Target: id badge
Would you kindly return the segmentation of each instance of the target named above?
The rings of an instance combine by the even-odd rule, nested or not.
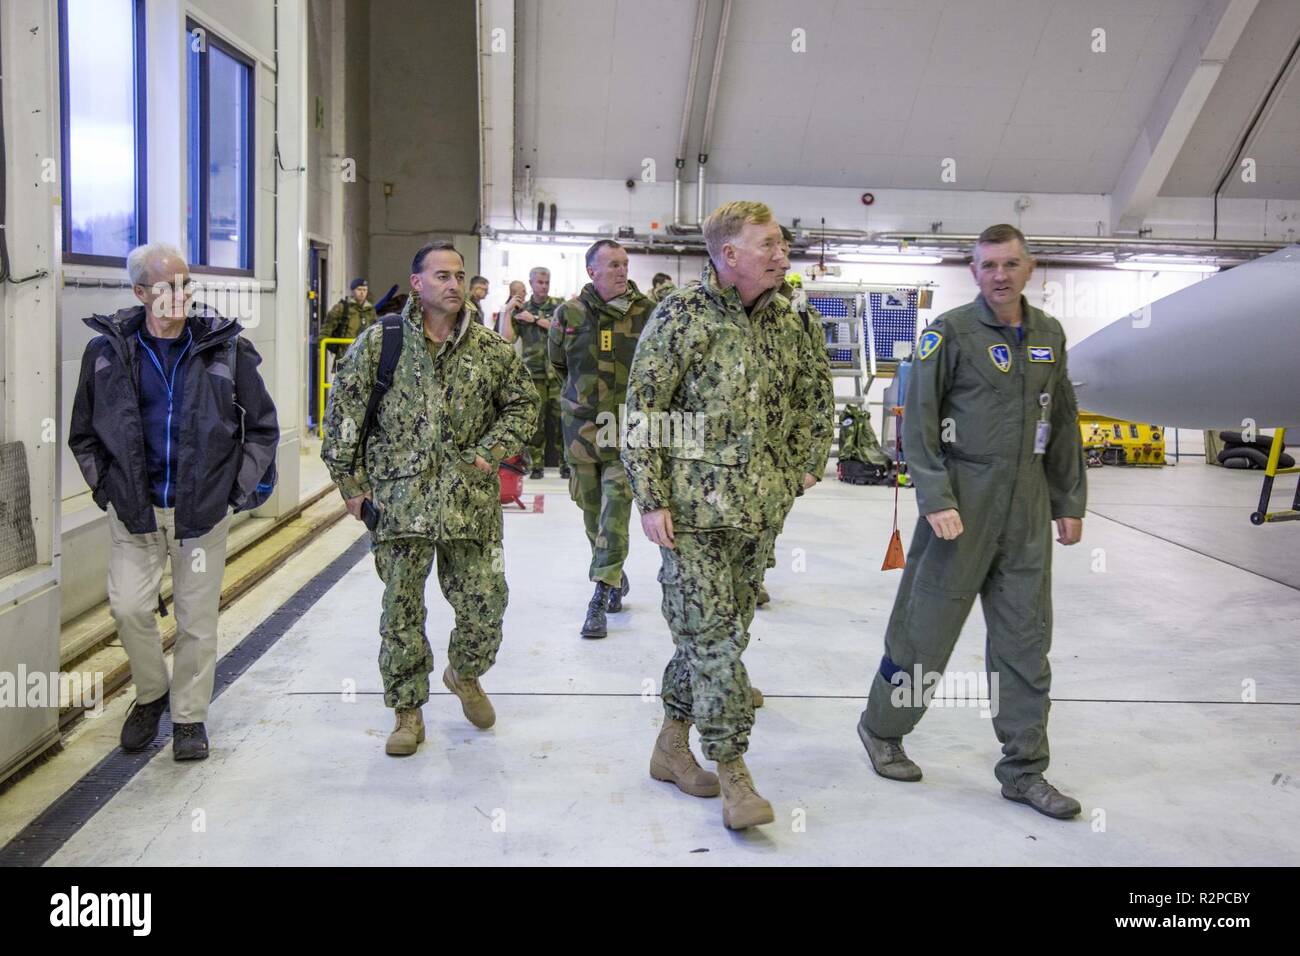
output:
[[[1033,453],[1037,455],[1045,454],[1047,447],[1050,434],[1051,426],[1050,422],[1042,421],[1036,422],[1036,429],[1034,441]]]

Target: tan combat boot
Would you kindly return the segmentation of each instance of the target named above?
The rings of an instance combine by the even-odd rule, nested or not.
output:
[[[442,678],[445,686],[461,700],[463,713],[470,722],[480,729],[492,728],[496,718],[494,708],[476,678],[461,678],[449,664],[445,670]]]
[[[422,716],[422,711],[418,708],[413,709],[395,709],[396,723],[393,731],[388,737],[385,750],[388,755],[401,756],[411,755],[415,753],[419,744],[425,740],[425,729]]]
[[[774,822],[774,813],[771,804],[756,792],[752,779],[743,759],[739,757],[732,761],[718,762],[718,773],[723,803],[723,823],[728,829],[738,830]]]
[[[684,793],[700,797],[713,797],[719,794],[720,788],[717,776],[703,769],[696,760],[689,746],[689,724],[683,721],[666,719],[655,743],[650,766],[650,775],[657,780],[674,783]]]

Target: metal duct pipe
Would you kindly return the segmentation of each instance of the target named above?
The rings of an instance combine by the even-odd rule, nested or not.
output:
[[[692,51],[679,134],[678,150],[675,157],[673,226],[679,228],[685,225],[682,221],[681,210],[681,175],[684,168],[690,120],[693,111],[701,48],[702,46],[707,0],[697,0],[697,10],[695,28],[692,43]]]
[[[1266,240],[1229,240],[1141,237],[1107,237],[1040,235],[1027,235],[1026,240],[1032,246],[1043,248],[1084,248],[1105,251],[1174,249],[1189,250],[1206,253],[1272,252],[1287,246],[1285,242]],[[979,237],[975,234],[938,234],[896,231],[881,232],[841,229],[800,229],[799,234],[813,241],[820,240],[823,235],[830,241],[886,244],[903,243],[928,248],[944,247],[969,249]]]
[[[725,0],[714,55],[714,59],[698,161],[698,171],[696,205],[696,224],[701,226],[704,218],[705,167],[707,163],[714,117],[718,89],[732,5],[732,0]]]

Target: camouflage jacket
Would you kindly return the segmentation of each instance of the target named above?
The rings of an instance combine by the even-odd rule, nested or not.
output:
[[[432,357],[426,339],[418,294],[412,293],[403,312],[403,343],[392,386],[381,403],[368,442],[364,461],[350,468],[379,361],[382,338],[382,322],[367,328],[339,361],[325,416],[321,454],[344,499],[370,492],[380,515],[375,541],[405,536],[500,541],[502,530],[498,472],[484,473],[472,464],[478,454],[494,465],[520,451],[535,427],[537,394],[522,364],[506,342],[473,320],[463,308],[453,334]]]
[[[376,311],[374,305],[368,302],[358,306],[354,297],[349,296],[331,308],[322,324],[321,337],[355,338],[366,328],[376,321]]]
[[[571,463],[617,462],[621,445],[622,410],[627,390],[628,373],[639,337],[656,305],[629,281],[625,295],[608,303],[602,300],[591,283],[556,310],[548,338],[549,360],[560,381],[561,418],[566,460]]]
[[[517,322],[512,316],[511,321],[516,347],[516,352],[522,359],[531,377],[535,379],[548,377],[549,372],[549,363],[547,339],[547,330],[534,323]],[[555,310],[565,301],[559,297],[549,296],[540,304],[534,301],[531,296],[525,302],[522,310],[526,311],[540,319],[553,319]]]
[[[811,365],[805,372],[815,382],[814,401],[811,411],[811,444],[808,458],[799,469],[799,479],[805,473],[811,473],[820,480],[825,473],[834,436],[836,412],[834,386],[821,313],[809,303],[804,314],[794,310],[794,315],[808,336],[811,347]],[[789,298],[794,289],[784,284],[781,292]]]
[[[711,262],[705,266],[700,284],[670,294],[656,309],[639,342],[630,372],[627,396],[628,438],[623,457],[635,499],[642,513],[669,507],[676,529],[734,528],[754,532],[778,523],[801,488],[793,464],[809,458],[811,437],[808,415],[813,402],[813,381],[803,372],[810,365],[809,342],[791,311],[789,300],[776,289],[762,295],[748,316],[734,288],[721,289]]]

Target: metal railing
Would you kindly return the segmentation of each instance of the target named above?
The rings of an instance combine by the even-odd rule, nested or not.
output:
[[[350,345],[356,338],[327,337],[319,340],[318,373],[317,391],[318,397],[318,414],[317,431],[318,437],[323,437],[323,421],[325,416],[326,402],[326,391],[333,385],[328,379],[326,374],[327,366],[327,346],[339,344]]]

